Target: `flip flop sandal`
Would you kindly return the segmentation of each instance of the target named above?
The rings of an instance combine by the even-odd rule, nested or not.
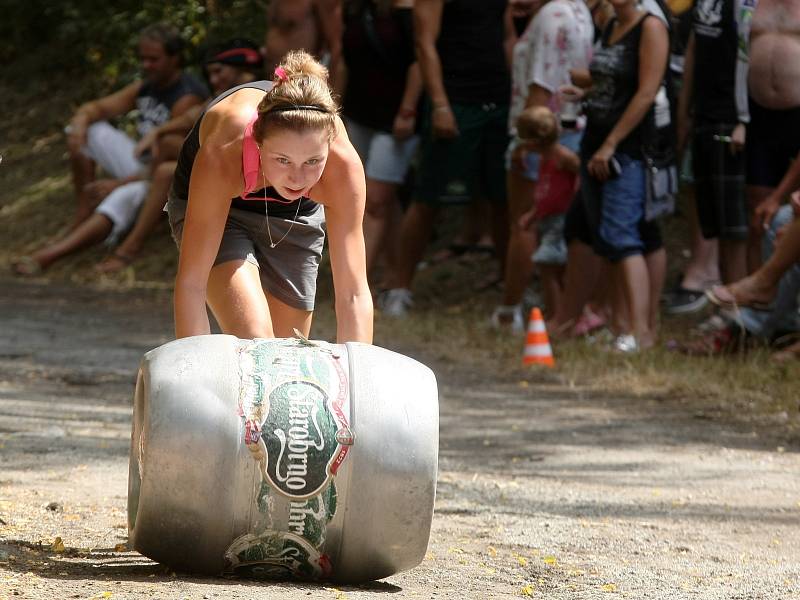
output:
[[[13,260],[11,264],[11,270],[15,275],[25,277],[33,277],[41,274],[44,270],[40,263],[33,258],[32,256],[26,255]]]
[[[793,360],[800,358],[800,341],[796,341],[793,343],[788,345],[771,354],[771,361],[781,364],[785,364]]]
[[[468,244],[457,243],[453,243],[431,255],[430,262],[432,264],[438,264],[458,258],[465,254],[472,247]]]
[[[126,255],[115,251],[116,252],[111,253],[109,257],[95,267],[98,272],[105,273],[114,273],[130,266],[135,259],[135,256]],[[122,263],[122,266],[118,268],[110,268],[107,266],[110,260],[114,259]]]
[[[722,289],[726,289],[726,286],[714,286],[705,292],[706,296],[712,303],[721,308],[731,310],[736,310],[743,307],[749,308],[753,310],[767,312],[772,311],[771,303],[765,303],[760,301],[742,302],[738,302],[735,300],[728,300],[720,297],[716,290]]]

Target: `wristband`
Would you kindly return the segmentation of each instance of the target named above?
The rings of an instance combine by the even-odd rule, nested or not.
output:
[[[397,114],[403,118],[414,118],[418,115],[416,109],[412,109],[404,107],[400,107]]]

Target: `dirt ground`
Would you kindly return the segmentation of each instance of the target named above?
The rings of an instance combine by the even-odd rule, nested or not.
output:
[[[137,365],[142,353],[171,339],[171,299],[168,291],[121,291],[0,279],[0,598],[231,599],[270,598],[554,598],[631,598],[800,599],[800,449],[769,430],[726,425],[663,399],[604,397],[559,384],[503,380],[487,365],[485,371],[428,361],[440,385],[441,444],[437,499],[428,554],[417,568],[376,583],[355,587],[205,578],[176,573],[126,549],[126,499],[132,399]],[[426,362],[422,345],[417,358]]]

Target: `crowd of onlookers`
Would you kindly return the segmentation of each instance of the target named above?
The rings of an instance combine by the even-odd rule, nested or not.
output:
[[[798,305],[800,286],[800,172],[800,21],[799,0],[349,0],[271,0],[263,46],[242,38],[207,44],[200,63],[204,81],[184,69],[185,45],[175,27],[159,23],[142,30],[137,41],[142,77],[113,94],[81,104],[65,129],[77,202],[73,227],[61,238],[14,262],[16,274],[35,275],[62,257],[102,241],[114,248],[96,269],[111,273],[125,268],[144,251],[147,238],[162,217],[182,141],[210,99],[237,85],[267,78],[286,51],[303,47],[327,62],[349,137],[364,162],[367,191],[364,231],[368,271],[380,311],[398,319],[413,313],[415,275],[441,220],[453,214],[445,201],[456,187],[465,204],[459,229],[442,258],[476,248],[490,249],[496,262],[475,278],[499,282],[503,298],[489,318],[493,327],[522,333],[526,326],[526,291],[536,279],[551,337],[574,337],[607,330],[609,346],[619,352],[639,352],[657,343],[660,313],[692,314],[712,302],[719,308],[697,327],[704,335],[678,348],[688,352],[713,353],[727,350],[745,334],[784,346],[775,357],[788,358],[800,351]],[[659,224],[674,211],[679,184],[688,204],[690,256],[674,286],[664,287],[668,262]],[[136,140],[109,123],[136,108]]]

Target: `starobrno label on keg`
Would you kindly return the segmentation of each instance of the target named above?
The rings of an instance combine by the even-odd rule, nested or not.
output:
[[[338,429],[335,419],[326,407],[328,398],[323,389],[310,381],[297,380],[282,383],[269,394],[269,412],[260,434],[267,448],[267,463],[265,473],[271,484],[286,495],[295,498],[307,498],[316,494],[326,485],[330,476],[329,468],[337,451],[336,433]]]
[[[335,355],[329,344],[296,340],[281,339],[244,341],[239,349],[240,386],[239,409],[243,422],[244,441],[261,475],[260,485],[254,490],[255,513],[248,533],[237,538],[226,553],[229,571],[265,578],[293,576],[305,579],[330,575],[331,563],[325,552],[327,528],[337,510],[336,474],[355,440],[346,415],[349,410],[349,384],[346,358]]]
[[[225,557],[229,565],[229,572],[258,578],[283,579],[294,577],[305,579],[317,579],[331,575],[331,565],[327,557],[303,538],[292,533],[273,531],[267,531],[258,535],[246,534],[237,538],[225,553]]]
[[[240,409],[244,422],[244,438],[265,479],[278,491],[293,499],[306,499],[320,492],[334,475],[345,458],[354,438],[345,414],[345,405],[348,399],[349,383],[338,358],[318,347],[307,347],[294,340],[254,340],[243,347],[240,353]]]

